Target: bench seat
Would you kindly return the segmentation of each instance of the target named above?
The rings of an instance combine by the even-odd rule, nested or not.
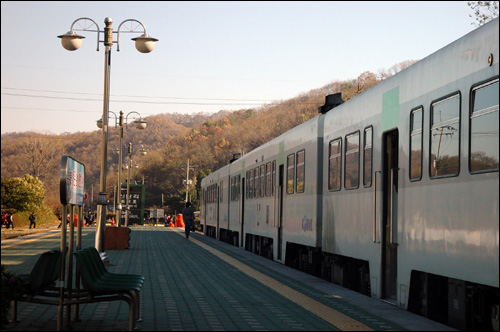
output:
[[[86,248],[72,254],[76,259],[78,269],[80,273],[83,288],[88,294],[88,302],[123,300],[129,304],[129,330],[135,330],[135,323],[139,316],[140,300],[140,292],[144,283],[144,277],[139,275],[123,274],[112,273],[107,270],[95,248]]]

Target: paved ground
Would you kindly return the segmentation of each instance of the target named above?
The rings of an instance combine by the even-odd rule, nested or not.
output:
[[[204,236],[199,233],[193,234],[189,240],[184,237],[181,230],[175,228],[134,226],[131,231],[130,249],[106,251],[111,263],[109,270],[116,273],[131,273],[144,275],[146,279],[141,296],[141,322],[137,322],[137,329],[147,331],[183,330],[188,331],[240,330],[300,331],[363,330],[431,330],[440,331],[453,329],[415,315],[376,299],[367,297],[253,254],[241,249]],[[2,241],[1,259],[10,271],[20,274],[29,273],[41,252],[60,247],[60,231],[56,229],[42,234],[30,235]],[[91,331],[103,331],[126,330],[128,319],[128,305],[122,301],[80,305],[79,310],[80,321],[71,323],[72,330]],[[57,306],[28,303],[20,303],[18,313],[20,321],[8,324],[6,331],[54,331],[57,326]],[[95,227],[83,228],[82,247],[94,246],[95,238]]]
[[[29,226],[23,226],[14,228],[14,229],[10,228],[8,229],[2,226],[1,231],[1,240],[6,239],[33,234],[44,232],[51,230],[57,229],[58,223],[52,223],[50,224],[38,225],[38,227],[36,228],[29,229]]]

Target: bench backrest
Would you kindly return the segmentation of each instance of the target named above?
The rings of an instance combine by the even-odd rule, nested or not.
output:
[[[30,274],[30,275],[25,284],[27,293],[34,294],[42,291],[52,286],[55,281],[59,279],[60,275],[61,251],[59,250],[52,250],[47,252],[42,253],[37,261]]]
[[[107,269],[100,256],[99,253],[95,247],[88,247],[81,250],[85,251],[88,255],[97,271],[101,274],[101,273],[104,274],[108,272]]]
[[[97,269],[93,258],[88,254],[90,253],[84,250],[79,251],[72,253],[76,259],[77,265],[79,268],[80,274],[82,278],[81,279],[84,289],[91,292],[95,290],[95,285],[98,284],[100,279],[102,275]]]

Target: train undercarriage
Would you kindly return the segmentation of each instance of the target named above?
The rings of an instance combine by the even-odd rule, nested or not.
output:
[[[460,330],[499,331],[499,289],[418,271],[412,271],[408,307],[409,311]],[[315,248],[287,242],[286,249],[285,265],[318,277],[365,295],[371,296],[369,261],[323,252],[320,248]],[[273,239],[265,237],[246,233],[245,250],[273,260]]]

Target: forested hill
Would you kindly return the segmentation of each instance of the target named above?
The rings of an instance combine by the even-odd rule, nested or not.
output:
[[[318,107],[324,104],[326,95],[341,92],[344,101],[351,98],[416,61],[405,61],[387,70],[380,70],[378,74],[364,72],[358,78],[346,81],[335,81],[320,88],[303,93],[289,100],[278,101],[256,108],[233,111],[221,111],[215,114],[163,114],[147,117],[148,124],[146,130],[139,130],[129,124],[127,129],[126,143],[131,142],[133,146],[132,161],[138,164],[138,168],[133,168],[131,178],[135,181],[146,184],[146,207],[160,206],[163,193],[166,203],[180,201],[185,194],[186,165],[189,158],[190,166],[190,178],[205,174],[226,164],[234,153],[247,152],[276,137],[288,130],[318,115]],[[54,207],[59,205],[59,166],[62,155],[70,155],[85,165],[85,186],[89,195],[93,185],[94,201],[97,196],[99,184],[102,133],[97,129],[92,132],[80,132],[57,135],[29,132],[5,134],[1,136],[1,177],[21,177],[25,174],[36,176],[44,182],[46,193],[46,203]],[[109,134],[107,187],[108,199],[113,199],[113,187],[117,184],[118,157],[112,154],[113,149],[118,148],[119,130],[110,129]],[[141,148],[147,149],[147,155],[143,156],[138,153]],[[126,180],[126,171],[122,175]]]

